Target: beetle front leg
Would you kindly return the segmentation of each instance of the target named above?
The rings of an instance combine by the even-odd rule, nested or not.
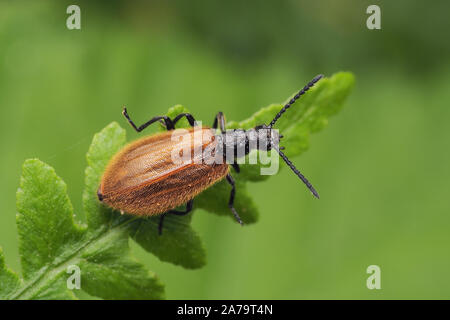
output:
[[[174,125],[172,121],[169,117],[165,116],[158,116],[151,119],[139,127],[138,128],[130,118],[127,112],[127,110],[124,106],[122,113],[128,121],[133,128],[138,132],[140,132],[150,125],[156,122],[163,120],[167,130],[171,130],[174,129]]]
[[[227,182],[232,186],[232,191],[231,189],[230,197],[228,205],[234,216],[238,222],[242,225],[244,225],[243,224],[242,220],[234,207],[235,189],[235,182],[231,175],[228,173],[226,177]]]
[[[162,235],[163,223],[164,219],[167,214],[172,214],[176,215],[181,216],[185,215],[191,212],[193,208],[193,198],[186,203],[186,209],[183,211],[171,210],[162,214],[159,221],[158,230],[159,235]]]

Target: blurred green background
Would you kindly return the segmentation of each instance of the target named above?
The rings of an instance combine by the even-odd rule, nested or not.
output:
[[[81,197],[84,181],[85,155],[93,134],[112,121],[117,121],[128,130],[129,139],[138,138],[121,116],[121,106],[126,105],[139,124],[179,103],[186,105],[197,118],[209,124],[218,110],[224,111],[228,119],[242,120],[269,103],[282,102],[319,72],[329,75],[342,69],[356,74],[356,85],[342,112],[332,119],[325,130],[312,137],[310,150],[292,161],[312,180],[322,197],[317,202],[290,171],[284,170],[264,183],[248,185],[259,206],[260,222],[242,229],[231,220],[201,211],[196,212],[192,223],[202,237],[208,253],[208,264],[203,269],[192,271],[161,262],[134,244],[132,248],[136,256],[157,273],[165,284],[168,298],[203,299],[305,299],[450,298],[450,251],[449,151],[450,81],[449,1],[434,1],[432,6],[424,1],[230,1],[166,1],[0,1],[0,147],[0,242],[10,268],[20,271],[15,220],[15,194],[25,158],[37,157],[53,166],[67,184],[73,204],[81,220]],[[66,29],[66,6],[75,3],[81,7],[82,30]],[[368,30],[366,9],[369,4],[381,5],[382,30]],[[373,264],[381,266],[381,290],[368,290],[366,268]]]

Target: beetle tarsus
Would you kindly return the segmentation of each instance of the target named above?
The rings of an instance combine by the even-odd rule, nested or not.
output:
[[[230,174],[227,174],[226,178],[228,183],[232,186],[232,191],[231,189],[230,197],[228,205],[234,216],[237,221],[242,225],[244,225],[243,224],[242,220],[234,207],[235,189],[235,184],[234,180]]]
[[[236,210],[233,206],[230,206],[230,208],[235,218],[240,225],[243,226],[244,224]]]

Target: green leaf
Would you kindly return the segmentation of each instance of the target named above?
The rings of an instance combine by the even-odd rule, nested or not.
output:
[[[191,228],[190,223],[192,215],[190,214],[184,216],[170,215],[165,216],[163,233],[160,236],[158,232],[159,217],[153,217],[146,219],[141,219],[140,223],[132,234],[133,239],[147,251],[156,255],[161,261],[165,261],[191,269],[199,268],[206,264],[206,254],[200,238],[195,231]]]
[[[122,227],[116,228],[90,246],[81,256],[81,261],[79,266],[82,271],[82,289],[92,295],[101,297],[105,299],[160,299],[163,297],[162,288],[154,273],[138,262],[130,255],[128,244],[128,232],[126,232],[126,226]]]
[[[351,73],[345,72],[341,72],[334,75],[330,78],[323,79],[297,102],[296,108],[292,107],[288,112],[290,112],[289,117],[281,118],[277,124],[279,129],[286,138],[283,144],[286,148],[286,154],[293,156],[299,155],[308,149],[309,145],[309,134],[317,132],[323,129],[328,123],[328,118],[334,115],[342,108],[345,101],[354,85],[354,77]]]
[[[126,144],[126,132],[114,121],[94,137],[88,152],[83,206],[87,219],[87,225],[80,225],[74,222],[73,208],[67,193],[66,185],[50,166],[36,159],[25,161],[17,195],[17,224],[19,236],[19,246],[23,279],[7,268],[4,262],[3,253],[0,248],[0,299],[76,299],[74,291],[68,288],[69,268],[76,265],[81,272],[81,289],[92,295],[106,299],[160,299],[164,297],[164,288],[154,273],[133,258],[129,248],[129,237],[133,238],[138,244],[164,261],[188,268],[199,268],[205,264],[205,250],[198,235],[191,227],[192,214],[184,216],[166,215],[162,237],[157,233],[159,217],[141,218],[119,213],[101,204],[97,198],[97,189],[104,170],[111,157]],[[289,115],[281,117],[277,126],[285,137],[282,141],[289,156],[299,155],[309,147],[309,135],[324,128],[331,116],[340,110],[354,83],[353,75],[349,73],[339,73],[322,80],[305,95],[288,111]],[[261,165],[242,164],[240,174],[231,171],[236,183],[235,207],[246,224],[258,221],[258,208],[247,193],[247,181],[262,181],[270,177],[260,175]],[[220,215],[225,215],[234,219],[227,205],[231,188],[226,181],[222,180],[204,191],[194,200],[194,208],[199,208]],[[227,128],[241,128],[248,129],[260,124],[269,123],[281,108],[280,103],[262,109],[249,118],[241,122],[229,122]],[[188,110],[180,104],[168,110],[168,116],[172,118]],[[183,118],[177,123],[177,127],[189,127],[188,121]],[[159,130],[166,129],[161,124]]]
[[[322,130],[328,123],[328,118],[338,112],[343,106],[354,85],[354,77],[352,73],[348,72],[339,72],[328,78],[323,78],[294,104],[275,124],[275,129],[279,129],[284,138],[280,141],[280,145],[286,148],[285,154],[291,157],[299,155],[309,148],[309,140],[310,134]],[[231,121],[227,125],[227,129],[240,128],[249,129],[262,124],[269,124],[274,117],[282,108],[285,104],[272,104],[267,107],[261,109],[249,118],[240,122]],[[251,181],[260,181],[268,178],[271,176],[261,176],[260,171],[261,165],[251,165],[247,164],[241,166],[241,179]],[[296,92],[291,96],[295,96]]]
[[[0,277],[2,285],[2,296],[12,299],[76,299],[74,291],[68,288],[67,282],[70,275],[68,268],[76,265],[81,272],[81,289],[92,295],[107,299],[129,298],[138,299],[159,299],[164,297],[164,290],[156,275],[131,256],[128,243],[129,233],[135,220],[128,216],[123,216],[99,204],[95,197],[99,179],[109,159],[125,142],[125,132],[116,123],[112,123],[101,132],[95,136],[87,157],[89,166],[86,170],[86,188],[83,198],[88,222],[88,226],[79,226],[73,222],[73,209],[67,194],[66,185],[50,166],[36,159],[27,160],[23,166],[23,172],[17,196],[19,245],[23,276],[23,282],[3,265],[3,255],[0,260]],[[3,283],[7,284],[3,290]]]
[[[64,182],[58,177],[53,169],[36,159],[25,161],[23,168],[23,173],[17,195],[17,224],[19,236],[21,262],[24,278],[28,279],[34,276],[42,267],[53,263],[57,264],[72,250],[71,245],[80,241],[82,234],[81,229],[75,225],[72,217],[73,209],[67,194],[67,188]]]

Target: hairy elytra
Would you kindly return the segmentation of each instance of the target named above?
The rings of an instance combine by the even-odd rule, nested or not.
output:
[[[193,199],[202,191],[224,178],[231,186],[231,191],[228,206],[238,222],[242,224],[242,220],[234,208],[235,186],[234,180],[229,171],[230,164],[237,174],[240,170],[237,162],[225,162],[208,164],[204,162],[175,163],[171,156],[174,148],[179,146],[172,138],[173,134],[184,135],[191,135],[190,139],[181,139],[185,141],[192,141],[190,146],[192,155],[196,148],[217,147],[218,143],[223,143],[226,139],[204,138],[199,140],[194,138],[194,129],[199,130],[192,115],[187,113],[178,114],[173,120],[166,116],[156,116],[137,128],[124,107],[123,114],[134,129],[139,133],[154,122],[163,123],[168,131],[139,139],[127,145],[112,158],[107,166],[102,178],[97,194],[100,201],[112,208],[125,213],[143,216],[161,215],[158,232],[162,232],[164,217],[168,214],[184,215],[190,212],[193,206]],[[289,160],[278,145],[280,137],[272,127],[285,111],[289,108],[318,81],[324,76],[318,75],[293,97],[278,113],[269,125],[262,124],[246,131],[246,133],[258,133],[264,130],[268,133],[269,143],[265,144],[263,148],[257,144],[256,148],[267,151],[273,149],[277,151],[281,157],[291,169],[304,183],[315,197],[319,197],[315,189],[293,164]],[[226,133],[224,116],[220,111],[214,119],[212,129],[220,129],[221,136],[243,133],[243,129],[237,129]],[[174,125],[183,117],[187,119],[192,128],[178,132]],[[248,154],[255,146],[248,138],[245,142],[245,153]],[[211,128],[201,127],[202,135],[213,135]],[[186,209],[182,211],[173,210],[182,204],[186,204]],[[216,148],[222,152],[226,148]]]
[[[99,190],[103,202],[112,207],[123,211],[127,213],[148,216],[164,213],[189,201],[202,191],[226,176],[229,170],[226,163],[209,165],[204,163],[173,163],[171,156],[172,152],[181,146],[170,138],[175,133],[171,130],[162,133],[143,138],[129,144],[113,157],[107,167],[103,176]],[[205,140],[207,144],[216,142],[208,139],[201,141],[194,139],[194,128],[188,131],[182,130],[179,135],[182,141],[192,141],[190,146],[192,155],[200,142],[202,150],[206,147]],[[203,128],[204,133],[211,134],[209,128]],[[188,140],[181,135],[191,135]]]

